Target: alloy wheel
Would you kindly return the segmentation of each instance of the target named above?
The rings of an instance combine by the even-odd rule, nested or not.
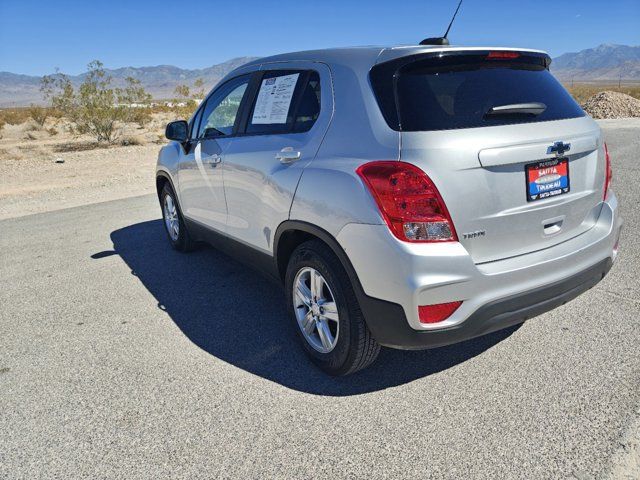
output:
[[[298,325],[306,341],[317,351],[321,353],[330,353],[335,347],[338,339],[340,322],[336,301],[329,285],[323,276],[316,270],[310,267],[306,267],[299,270],[293,282],[293,305]]]
[[[164,202],[163,210],[164,216],[165,226],[170,237],[174,242],[178,240],[179,236],[179,220],[176,205],[171,195],[165,195]]]

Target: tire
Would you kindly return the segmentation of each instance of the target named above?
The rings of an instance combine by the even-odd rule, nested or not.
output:
[[[328,246],[319,240],[313,240],[300,244],[292,254],[288,264],[285,280],[285,288],[288,305],[295,327],[306,353],[317,366],[330,375],[338,376],[351,374],[368,366],[376,359],[380,350],[380,346],[373,337],[366,324],[349,278],[342,264]],[[313,289],[311,277],[317,279],[318,272],[322,278]],[[321,293],[316,303],[312,290],[318,293],[320,288]],[[294,289],[304,291],[300,294],[294,293]],[[327,310],[323,309],[321,305],[327,305]],[[302,300],[306,297],[309,302]],[[328,341],[333,337],[333,342]]]
[[[169,183],[166,183],[161,191],[160,198],[161,207],[162,211],[164,228],[170,243],[173,248],[182,252],[188,252],[193,250],[195,245],[188,232],[174,192]],[[172,230],[172,226],[177,227],[177,232]]]

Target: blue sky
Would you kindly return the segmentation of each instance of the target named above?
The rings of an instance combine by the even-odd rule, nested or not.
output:
[[[0,0],[0,71],[38,75],[52,72],[56,66],[68,74],[79,74],[90,60],[101,59],[108,68],[170,64],[185,68],[202,68],[238,56],[260,56],[295,50],[355,45],[416,43],[425,36],[442,35],[455,8],[456,0],[390,1],[260,1],[247,0],[239,1],[192,2],[159,0],[65,1]],[[547,0],[466,0],[450,34],[452,43],[467,45],[490,45],[540,48],[546,50],[553,56],[606,43],[640,45],[640,0],[581,1]]]

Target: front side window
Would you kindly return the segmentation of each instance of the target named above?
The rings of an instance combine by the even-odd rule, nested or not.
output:
[[[203,110],[202,120],[198,130],[198,138],[214,138],[233,134],[240,106],[248,86],[251,76],[246,75],[229,81],[211,96]]]
[[[248,122],[246,130],[246,134],[278,134],[304,132],[309,130],[319,116],[320,108],[320,80],[317,72],[311,71],[280,70],[266,72],[261,78],[258,91],[248,118]]]

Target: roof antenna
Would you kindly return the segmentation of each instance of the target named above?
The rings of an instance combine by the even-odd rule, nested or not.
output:
[[[453,16],[443,37],[434,37],[425,39],[420,42],[420,45],[438,45],[442,46],[451,45],[447,37],[454,21],[462,4],[462,0],[460,0]]]

